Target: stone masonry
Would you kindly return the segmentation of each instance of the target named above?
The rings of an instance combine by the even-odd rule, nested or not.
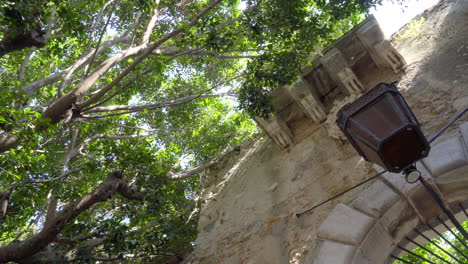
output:
[[[313,68],[307,69],[295,85],[278,89],[271,94],[275,97],[276,116],[268,120],[256,119],[260,126],[266,130],[268,137],[255,139],[242,145],[239,152],[234,152],[205,179],[204,204],[200,213],[199,232],[194,251],[187,264],[335,264],[346,263],[367,264],[390,263],[389,254],[400,254],[395,246],[415,228],[441,214],[424,189],[418,184],[408,184],[400,174],[386,173],[380,177],[298,218],[296,214],[374,175],[382,169],[365,162],[333,125],[337,109],[380,81],[399,80],[398,87],[414,112],[427,136],[431,136],[459,112],[468,107],[468,1],[462,0],[443,1],[423,14],[425,21],[418,34],[389,42],[379,38],[371,18],[336,42],[335,47],[318,58]],[[468,118],[464,117],[433,144],[430,155],[417,165],[428,182],[433,185],[448,203],[468,203]],[[464,215],[453,209],[460,220],[465,220]],[[430,237],[436,236],[426,229],[425,234]]]

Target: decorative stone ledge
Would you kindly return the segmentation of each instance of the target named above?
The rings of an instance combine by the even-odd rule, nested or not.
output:
[[[383,34],[375,18],[371,16],[336,41],[335,47],[325,52],[323,56],[313,59],[313,66],[305,69],[296,83],[292,85],[275,89],[270,94],[273,100],[273,106],[276,116],[267,120],[256,118],[257,122],[266,132],[274,142],[282,148],[288,148],[300,141],[300,137],[307,128],[325,121],[329,112],[337,102],[351,95],[359,95],[377,84],[366,79],[370,75],[375,75],[376,68],[380,73],[389,76],[394,76],[405,67],[405,59],[384,38]]]

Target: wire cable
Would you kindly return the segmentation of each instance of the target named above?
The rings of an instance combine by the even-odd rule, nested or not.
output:
[[[352,190],[374,179],[386,172],[388,171],[386,170],[383,171],[361,182],[342,192],[320,203],[316,205],[311,208],[304,211],[300,213],[297,213],[296,216],[299,217],[306,213],[311,211],[317,208],[330,201],[335,199]]]
[[[435,140],[447,129],[452,125],[459,119],[467,112],[468,112],[468,107],[462,111],[458,114],[457,115],[454,119],[447,124],[441,129],[433,136],[432,136],[428,142],[431,143]]]

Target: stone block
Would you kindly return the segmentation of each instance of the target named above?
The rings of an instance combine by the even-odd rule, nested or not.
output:
[[[383,227],[380,223],[377,223],[369,232],[364,240],[356,251],[352,263],[355,264],[373,264],[380,263],[382,259],[386,258],[390,255],[393,250],[395,246],[393,239]]]
[[[320,238],[343,242],[349,244],[358,245],[364,236],[368,232],[375,219],[344,204],[338,204],[335,208],[319,227],[318,231],[318,235]]]
[[[460,133],[463,141],[462,143],[464,143],[464,147],[466,151],[465,153],[468,153],[468,122],[464,122],[466,123],[461,124],[459,128]]]
[[[362,192],[359,195],[350,205],[355,208],[359,210],[375,217],[378,217],[384,213],[400,196],[386,184],[382,180],[378,180]]]
[[[317,252],[313,264],[349,264],[352,258],[354,253],[355,247],[348,245],[336,242],[330,241],[324,240],[326,241],[320,241],[317,247]]]
[[[411,205],[406,199],[400,198],[380,219],[379,221],[394,241],[399,241],[416,227],[420,224],[418,216]]]
[[[434,177],[439,177],[445,173],[455,169],[463,166],[468,165],[468,160],[466,156],[464,144],[462,137],[457,137],[445,141],[434,146],[431,149],[429,156],[422,161],[422,162],[427,169],[432,175]]]

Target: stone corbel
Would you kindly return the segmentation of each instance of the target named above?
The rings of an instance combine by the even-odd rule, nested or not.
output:
[[[349,67],[346,67],[337,73],[337,75],[340,81],[345,88],[349,93],[351,95],[356,94],[360,94],[364,89],[363,85],[362,84],[354,73]]]
[[[389,67],[396,73],[397,73],[402,70],[405,66],[406,62],[402,56],[396,50],[391,44],[388,40],[383,40],[375,45],[374,47],[376,51],[382,58]]]
[[[273,141],[278,145],[283,148],[290,146],[293,142],[293,137],[291,132],[287,126],[285,122],[276,116],[272,116],[266,120],[260,117],[255,117],[255,119],[259,125],[263,128]]]
[[[335,48],[330,51],[321,59],[322,63],[332,77],[337,83],[341,87],[347,92],[351,95],[355,94],[359,94],[364,91],[364,87],[357,77],[348,65],[348,64],[344,57],[339,50]]]
[[[313,95],[307,83],[307,81],[300,78],[296,83],[290,86],[286,87],[288,93],[294,101],[298,103],[298,104],[306,115],[315,122],[319,123],[325,120],[327,116],[325,110],[323,106]]]
[[[374,17],[370,17],[366,22],[362,24],[356,32],[357,36],[372,58],[379,68],[390,68],[396,73],[402,70],[406,64],[404,59],[396,50],[390,43],[389,41],[385,40],[384,36],[378,24],[378,23]]]

